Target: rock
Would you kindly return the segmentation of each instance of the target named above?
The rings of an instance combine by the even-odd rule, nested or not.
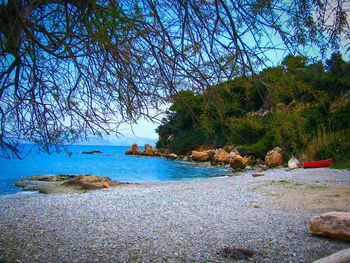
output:
[[[265,164],[269,167],[275,167],[279,166],[283,164],[282,152],[281,148],[277,147],[272,150],[268,152],[265,158]]]
[[[208,161],[210,160],[210,156],[209,151],[192,151],[192,160],[195,161],[203,162]]]
[[[93,175],[81,175],[83,176],[79,176],[72,180],[67,182],[63,183],[63,185],[72,187],[84,190],[89,190],[106,188],[110,187],[117,186],[121,183],[114,181],[107,177],[101,177]]]
[[[213,157],[215,162],[221,163],[222,164],[227,162],[228,164],[227,158],[229,155],[229,153],[224,150],[220,149],[218,150],[216,150],[214,155]]]
[[[255,172],[257,173],[253,173],[252,176],[255,177],[263,176],[266,174],[259,172]]]
[[[256,163],[256,158],[254,154],[249,154],[244,157],[244,158],[246,162],[246,165],[249,166],[254,166]]]
[[[259,172],[261,172],[267,170],[268,168],[266,165],[262,164],[258,164],[256,167],[256,171]]]
[[[232,157],[236,155],[240,155],[240,153],[239,152],[235,150],[236,151],[231,151],[227,157],[226,158],[225,162],[229,164]]]
[[[290,160],[288,162],[288,167],[291,169],[299,168],[300,163],[298,159],[296,159],[293,155]]]
[[[310,224],[309,228],[311,233],[328,237],[343,239],[343,240],[350,241],[350,212],[328,212],[314,217],[310,220]]]
[[[131,149],[126,151],[125,150],[125,154],[130,155],[136,155],[153,156],[161,156],[160,152],[155,148],[152,148],[152,146],[148,144],[147,143],[144,147],[144,151],[143,152],[138,148],[137,144],[133,144]]]
[[[236,154],[232,156],[231,155],[230,162],[231,163],[229,163],[231,167],[232,168],[236,170],[237,169],[244,169],[246,166],[246,161],[240,154]]]
[[[143,155],[143,152],[139,149],[137,144],[133,144],[131,148],[131,149],[126,151],[125,154],[130,155]]]
[[[102,154],[103,152],[96,150],[93,151],[81,152],[81,154]]]
[[[106,177],[102,177],[90,175],[61,174],[57,175],[47,175],[35,176],[26,178],[22,178],[16,181],[15,185],[19,187],[23,188],[23,190],[39,191],[40,193],[49,194],[74,193],[79,193],[94,189],[106,188],[123,184],[118,182],[113,181]]]
[[[225,258],[236,261],[243,261],[241,260],[247,261],[257,252],[253,252],[255,251],[245,248],[241,248],[225,247],[218,252],[218,254]]]
[[[344,249],[333,254],[320,259],[313,262],[314,263],[349,263],[350,261],[350,248],[346,248],[348,249]]]
[[[170,153],[163,156],[166,157],[164,158],[171,160],[176,160],[178,157],[179,156],[174,153]]]
[[[153,155],[154,153],[152,149],[152,146],[148,144],[145,144],[144,149],[144,154],[147,155]]]
[[[144,150],[143,155],[150,156],[161,156],[160,152],[155,148],[154,149],[151,145],[147,144],[144,146]]]

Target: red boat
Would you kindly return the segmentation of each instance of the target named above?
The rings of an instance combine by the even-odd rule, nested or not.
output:
[[[305,168],[312,168],[327,167],[331,165],[332,165],[333,161],[332,159],[326,159],[328,160],[311,161],[307,162],[303,162],[303,163],[302,167]]]

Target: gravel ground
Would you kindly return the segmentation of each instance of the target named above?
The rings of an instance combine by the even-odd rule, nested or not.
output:
[[[236,262],[310,262],[348,247],[350,243],[313,236],[308,231],[308,224],[310,217],[329,210],[319,206],[304,207],[296,204],[293,198],[289,202],[295,206],[290,206],[276,202],[281,198],[287,199],[290,193],[310,192],[317,196],[331,187],[339,190],[337,196],[342,196],[342,191],[350,186],[350,170],[311,169],[307,170],[300,169],[287,172],[282,169],[267,170],[264,177],[252,177],[250,172],[238,176],[125,186],[80,194],[43,195],[20,198],[0,199],[0,262],[199,262],[232,262],[236,259],[219,252],[226,248],[250,249],[255,254],[248,259],[241,259]],[[339,210],[350,211],[348,200],[342,200]]]

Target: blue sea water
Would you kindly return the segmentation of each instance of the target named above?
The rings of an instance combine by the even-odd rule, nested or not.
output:
[[[48,155],[47,153],[40,153],[33,151],[22,160],[14,159],[0,159],[0,195],[16,195],[25,193],[15,186],[14,182],[20,178],[36,175],[51,174],[90,174],[109,177],[114,180],[124,182],[153,182],[179,180],[198,178],[213,177],[228,172],[225,169],[201,167],[178,161],[170,161],[163,158],[152,157],[130,156],[123,154],[130,147],[118,146],[77,146],[69,146],[68,149],[72,154],[70,156],[65,152]],[[84,151],[91,151],[98,150],[104,152],[101,154],[90,155],[80,153]]]

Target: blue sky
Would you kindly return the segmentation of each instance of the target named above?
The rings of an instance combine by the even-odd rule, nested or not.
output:
[[[129,124],[124,124],[120,126],[120,128],[119,132],[120,132],[124,135],[134,135],[140,137],[145,137],[154,139],[158,139],[158,135],[155,131],[155,129],[160,125],[151,122],[147,120],[139,120],[137,124],[133,124],[131,128]]]

